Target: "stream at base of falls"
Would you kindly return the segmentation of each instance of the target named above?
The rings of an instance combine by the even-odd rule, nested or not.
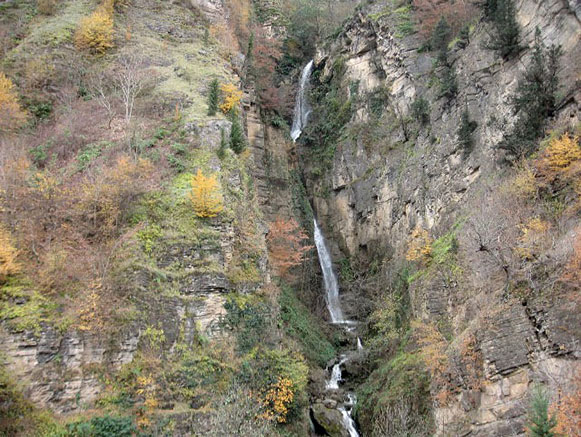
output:
[[[363,347],[360,338],[356,336],[357,322],[345,319],[340,302],[338,281],[332,266],[332,260],[324,238],[316,220],[314,220],[314,238],[320,264],[323,275],[326,301],[332,324],[341,328],[347,336],[352,338],[353,349],[341,354],[333,364],[327,369],[329,376],[325,386],[325,397],[339,399],[332,404],[334,409],[340,413],[340,419],[343,430],[341,434],[351,437],[359,437],[357,426],[352,416],[353,411],[357,401],[355,394],[349,391],[343,391],[341,386],[344,382],[343,375],[344,366],[350,362],[354,357],[363,353]],[[308,86],[314,63],[311,59],[302,70],[294,110],[291,137],[294,142],[299,138],[308,121],[311,110],[307,96]]]

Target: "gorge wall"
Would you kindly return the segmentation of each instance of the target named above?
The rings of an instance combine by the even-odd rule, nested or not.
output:
[[[547,384],[555,396],[570,386],[581,365],[578,300],[558,281],[580,231],[578,217],[554,214],[551,242],[535,249],[539,253],[516,260],[494,260],[495,255],[518,250],[520,230],[534,214],[552,214],[523,208],[516,196],[506,195],[513,174],[497,146],[516,119],[509,101],[532,55],[532,48],[522,50],[516,58],[505,61],[487,47],[492,25],[473,20],[468,43],[461,47],[453,41],[450,45],[449,59],[457,74],[458,93],[452,100],[438,94],[435,53],[422,49],[417,33],[405,29],[407,8],[403,2],[375,2],[361,8],[336,36],[317,50],[312,95],[319,102],[300,151],[314,210],[334,247],[338,270],[348,266],[360,276],[342,289],[349,315],[363,320],[383,300],[389,300],[388,286],[406,260],[406,252],[418,229],[428,232],[436,250],[453,240],[453,248],[444,248],[432,265],[411,267],[412,275],[406,277],[412,317],[439,327],[441,356],[454,370],[432,369],[432,396],[448,385],[450,393],[434,403],[436,435],[506,436],[523,434],[528,395],[535,381]],[[562,45],[558,109],[550,123],[554,130],[575,132],[579,125],[581,94],[578,79],[581,52],[579,10],[575,2],[518,0],[515,4],[523,42],[531,48],[536,28],[540,29],[544,43]],[[332,114],[317,117],[316,111],[329,104],[332,95],[338,100],[335,112],[348,112],[335,143],[321,145],[316,127],[333,123]],[[360,407],[358,416],[364,435],[382,435],[372,423],[384,420],[372,402]],[[464,150],[456,137],[461,115],[466,108],[476,125],[471,151]],[[429,101],[429,121],[425,124],[415,121],[412,108],[419,96]],[[462,365],[461,348],[472,341],[477,376]],[[390,390],[371,374],[367,390]],[[374,313],[369,317],[370,339],[378,333]],[[380,367],[390,359],[382,355],[371,368]],[[484,246],[502,238],[494,250]],[[377,304],[365,304],[364,295]],[[477,385],[469,382],[473,376],[480,380]],[[368,274],[374,269],[381,280]]]

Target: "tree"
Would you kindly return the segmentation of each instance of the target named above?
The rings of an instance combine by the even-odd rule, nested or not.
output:
[[[254,64],[254,42],[255,36],[254,32],[251,32],[248,42],[247,51],[245,61],[245,69],[246,73],[245,78],[245,84],[248,85],[251,81],[255,79]]]
[[[489,48],[496,50],[505,59],[520,52],[522,48],[519,42],[520,36],[520,31],[519,26],[516,20],[516,13],[513,0],[497,0],[493,7],[494,11],[493,17],[494,31],[493,35],[489,43]]]
[[[446,61],[446,63],[443,67],[441,76],[440,81],[440,95],[452,99],[457,93],[458,87],[456,78],[456,74],[453,66],[448,65]]]
[[[112,11],[104,3],[94,12],[89,16],[82,19],[75,33],[75,44],[79,49],[88,51],[93,54],[102,55],[114,46],[113,41],[114,32]]]
[[[542,387],[538,386],[533,389],[528,418],[528,425],[527,427],[528,435],[532,437],[555,437],[556,435],[553,430],[557,424],[556,416],[553,414],[549,416],[549,399],[545,390]]]
[[[26,112],[21,107],[18,101],[18,97],[13,83],[4,73],[0,72],[0,132],[14,130],[22,126],[26,122],[27,116]]]
[[[118,59],[118,66],[114,73],[115,81],[120,93],[125,109],[125,121],[128,125],[132,117],[136,97],[141,93],[148,83],[148,79],[152,75],[145,69],[144,61],[141,54],[132,52],[125,52],[120,55]]]
[[[269,232],[266,237],[271,261],[281,277],[289,277],[289,270],[294,267],[299,265],[304,261],[306,254],[314,247],[305,243],[309,238],[294,219],[284,219],[278,216],[275,221],[270,224]]]
[[[572,384],[568,388],[569,393],[565,394],[562,399],[558,402],[556,410],[558,424],[555,430],[559,436],[576,437],[581,437],[581,370],[578,370],[573,378]]]
[[[0,225],[0,284],[4,283],[8,277],[17,273],[20,271],[20,267],[16,261],[16,258],[18,253],[12,244],[10,233]]]
[[[228,147],[228,143],[225,137],[225,133],[223,128],[221,128],[220,131],[221,138],[220,141],[220,146],[217,153],[218,156],[221,160],[225,158],[227,151]]]
[[[439,51],[447,51],[447,48],[450,37],[451,29],[446,19],[443,15],[434,29],[431,40],[431,49]]]
[[[430,120],[430,113],[429,102],[423,97],[417,97],[411,105],[412,113],[415,119],[422,125],[426,125]]]
[[[471,120],[470,119],[470,115],[467,107],[466,106],[461,115],[460,125],[459,126],[457,132],[458,139],[464,150],[468,152],[471,151],[473,144],[472,134],[477,127],[477,123]]]
[[[510,99],[514,113],[519,116],[511,133],[507,134],[499,144],[499,148],[507,151],[511,158],[519,158],[524,155],[528,155],[536,149],[536,140],[543,133],[546,118],[553,113],[555,106],[555,96],[559,86],[558,79],[559,59],[562,53],[560,46],[553,45],[549,48],[545,47],[542,41],[540,30],[537,28],[533,55],[531,61],[526,70],[524,76],[519,82],[515,94]]]
[[[219,83],[217,79],[213,79],[210,83],[209,91],[208,96],[208,116],[214,116],[218,109],[219,100],[220,94],[220,90]]]
[[[235,112],[238,105],[244,93],[233,84],[229,83],[229,84],[221,84],[221,90],[224,96],[223,103],[219,105],[219,106],[223,113]]]
[[[221,192],[220,185],[217,179],[217,175],[213,174],[207,177],[203,175],[202,171],[198,169],[197,174],[191,177],[191,187],[190,198],[193,204],[196,215],[204,218],[217,216],[223,209],[223,198]]]
[[[237,115],[234,114],[232,117],[232,124],[230,134],[230,147],[236,154],[240,154],[246,147],[246,141],[241,124],[240,123]]]

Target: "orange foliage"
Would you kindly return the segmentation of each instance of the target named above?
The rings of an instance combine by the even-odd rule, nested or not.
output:
[[[26,113],[20,106],[15,88],[12,82],[4,73],[0,72],[0,133],[3,131],[10,131],[15,130],[22,126],[26,121],[27,117]]]
[[[409,261],[420,261],[425,262],[430,258],[432,250],[432,240],[429,236],[428,232],[418,226],[411,232],[410,241],[406,255],[406,259]]]
[[[434,28],[442,16],[444,17],[450,26],[452,31],[452,35],[457,34],[463,26],[469,23],[472,17],[477,16],[477,9],[474,4],[474,1],[464,0],[458,0],[454,1],[446,0],[413,0],[413,4],[415,16],[418,23],[418,29],[421,36],[426,41],[430,39]]]
[[[519,228],[522,234],[519,239],[516,251],[521,258],[529,260],[533,259],[542,247],[549,228],[549,223],[537,217],[535,217],[528,220],[524,225],[520,225]]]
[[[270,259],[281,277],[290,277],[289,272],[290,269],[301,264],[304,261],[306,254],[314,247],[305,243],[308,239],[307,235],[299,226],[295,219],[286,220],[281,217],[277,217],[275,221],[270,224],[270,229],[267,235],[267,242],[270,255]]]
[[[147,188],[147,182],[153,169],[151,163],[144,159],[133,160],[126,156],[120,156],[114,166],[106,169],[96,177],[87,176],[81,184],[79,200],[77,204],[77,209],[81,216],[86,218],[92,226],[92,232],[100,231],[101,235],[110,235],[117,227],[125,207]]]
[[[18,253],[12,243],[12,239],[8,231],[4,229],[4,227],[0,225],[0,284],[4,283],[8,277],[17,273],[20,271],[20,267],[16,261],[16,258]]]
[[[579,143],[579,136],[574,136],[572,137],[567,134],[563,134],[560,138],[554,138],[544,152],[542,166],[553,172],[560,173],[566,173],[577,162],[581,160],[581,146]]]
[[[552,405],[552,409],[556,411],[557,425],[554,430],[559,436],[576,437],[581,437],[581,370],[578,370],[575,376],[569,393],[561,398],[556,405]]]
[[[113,0],[104,0],[102,4],[89,16],[82,19],[77,29],[75,36],[75,44],[79,49],[88,51],[93,54],[102,55],[113,47],[114,28],[113,27],[113,8],[114,4]]]
[[[576,232],[576,236],[575,240],[573,244],[573,255],[567,265],[564,273],[562,277],[562,280],[576,288],[581,288],[581,228],[577,228]]]
[[[190,194],[190,198],[193,204],[195,212],[198,217],[216,217],[223,209],[223,199],[220,188],[220,184],[217,180],[217,175],[213,174],[207,177],[202,174],[201,170],[198,170],[197,174],[192,176],[191,183],[192,190]]]
[[[221,88],[224,98],[223,102],[219,106],[223,113],[228,113],[236,109],[244,93],[235,85],[230,83],[228,84],[221,84],[220,88]]]
[[[418,344],[421,348],[421,356],[424,363],[431,376],[433,385],[439,389],[435,396],[436,400],[442,405],[446,405],[451,399],[453,393],[449,386],[447,377],[449,373],[449,359],[446,351],[448,344],[446,340],[435,325],[415,321],[411,324]]]
[[[272,387],[266,392],[262,404],[265,410],[261,417],[267,420],[271,421],[275,420],[280,423],[285,423],[289,408],[294,399],[293,382],[288,378],[279,377],[278,381],[270,386]]]

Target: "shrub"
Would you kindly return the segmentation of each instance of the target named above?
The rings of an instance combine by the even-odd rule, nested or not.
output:
[[[57,4],[57,0],[37,0],[37,9],[41,14],[48,15],[53,15],[56,10]]]
[[[134,436],[137,430],[130,417],[115,417],[107,415],[103,417],[95,417],[86,423],[85,421],[77,422],[67,425],[68,435],[72,437],[129,437]]]
[[[573,383],[568,388],[568,393],[560,399],[556,407],[557,423],[555,430],[558,436],[581,437],[581,370],[578,370],[573,379]]]
[[[114,33],[112,11],[110,13],[107,6],[101,6],[88,17],[83,18],[80,23],[75,35],[75,44],[79,49],[88,51],[93,54],[102,55],[114,46],[113,41]]]
[[[219,80],[215,79],[211,81],[209,90],[208,99],[208,116],[214,116],[218,110],[218,106],[220,94]]]
[[[219,183],[216,174],[213,174],[207,177],[203,175],[202,171],[199,169],[196,175],[192,176],[191,181],[191,187],[190,198],[193,204],[195,212],[198,217],[216,217],[223,209],[223,198],[221,192]]]
[[[571,166],[578,161],[581,160],[581,149],[578,136],[571,136],[567,134],[563,134],[561,137],[555,138],[549,143],[549,145],[543,154],[543,160],[542,164],[551,171],[555,173],[565,173],[570,170]]]
[[[281,277],[288,277],[290,269],[301,264],[304,261],[306,254],[314,247],[305,243],[309,238],[307,234],[302,230],[294,219],[290,219],[286,220],[281,217],[277,217],[275,221],[270,224],[270,228],[266,238],[269,250],[270,259]]]
[[[432,244],[433,240],[429,236],[428,232],[420,227],[418,225],[412,232],[410,237],[410,241],[406,255],[406,259],[409,261],[418,261],[418,260],[423,262],[427,260],[431,257],[432,249]]]
[[[11,237],[8,231],[4,227],[0,225],[0,284],[5,283],[8,277],[20,272],[20,267],[16,260],[18,252],[13,246]]]
[[[467,106],[462,113],[459,128],[458,126],[457,134],[460,144],[464,149],[467,153],[472,150],[473,143],[472,134],[477,127],[477,123],[470,120],[470,116]]]
[[[21,107],[18,101],[18,97],[13,83],[4,73],[0,72],[0,131],[11,131],[19,128],[27,121],[27,114]]]
[[[218,157],[222,160],[226,157],[226,155],[228,147],[228,143],[225,137],[225,133],[223,128],[221,128],[220,131],[220,146],[217,152]]]
[[[456,74],[454,68],[446,63],[443,67],[442,74],[440,81],[440,95],[449,98],[453,98],[457,93],[457,85]]]
[[[232,111],[235,111],[244,93],[233,84],[222,84],[220,88],[222,92],[224,97],[223,102],[219,105],[220,109],[223,113],[228,113]]]
[[[430,113],[429,102],[425,98],[421,97],[417,97],[414,101],[411,106],[413,116],[417,120],[420,125],[426,125],[430,120]]]
[[[533,389],[529,409],[527,428],[527,434],[532,437],[555,437],[556,435],[554,431],[553,431],[557,424],[556,418],[554,414],[549,415],[549,398],[545,390],[542,387],[538,386]]]

